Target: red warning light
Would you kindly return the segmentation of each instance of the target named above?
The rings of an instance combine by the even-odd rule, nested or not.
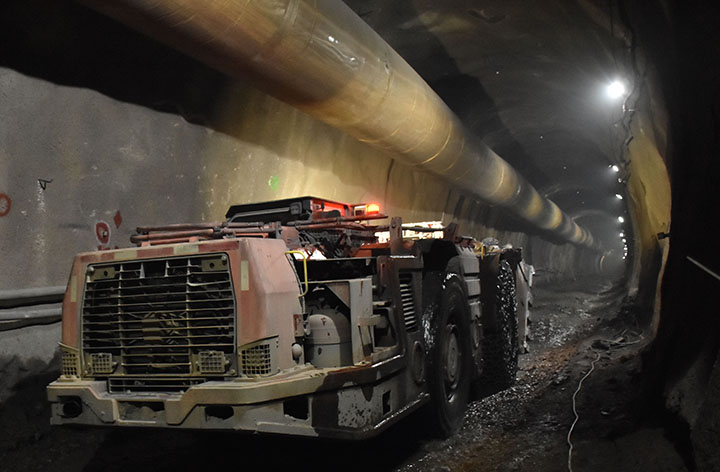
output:
[[[378,204],[373,204],[375,203],[371,204],[368,204],[366,208],[366,214],[377,214],[380,212],[380,208]]]

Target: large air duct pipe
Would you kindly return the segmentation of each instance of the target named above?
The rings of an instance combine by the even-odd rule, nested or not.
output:
[[[416,72],[377,34],[342,2],[335,0],[81,0],[86,4],[233,77],[251,80],[255,86],[364,142],[390,152],[401,162],[427,170],[490,204],[505,207],[523,220],[557,238],[579,245],[593,247],[593,237],[568,217],[551,201],[543,197],[505,161],[464,128],[460,121]]]

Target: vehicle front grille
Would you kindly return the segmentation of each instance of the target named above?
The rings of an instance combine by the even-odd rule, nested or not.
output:
[[[82,342],[85,374],[107,377],[133,377],[110,382],[111,391],[173,391],[192,384],[168,379],[167,383],[141,380],[146,377],[185,377],[200,376],[207,373],[202,367],[207,364],[207,359],[214,359],[215,372],[215,376],[234,375],[237,365],[235,353],[235,300],[227,256],[223,254],[205,255],[91,265],[88,269],[82,309]]]

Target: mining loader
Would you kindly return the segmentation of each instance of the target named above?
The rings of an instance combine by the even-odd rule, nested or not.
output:
[[[130,238],[136,247],[83,253],[75,257],[63,303],[61,376],[47,388],[54,424],[222,430],[351,439],[370,437],[418,409],[438,436],[448,436],[459,430],[473,391],[506,389],[516,378],[518,347],[514,274],[521,260],[521,249],[488,248],[472,238],[459,236],[455,224],[442,228],[409,224],[383,215],[375,204],[344,204],[311,196],[230,207],[223,222],[142,227]]]

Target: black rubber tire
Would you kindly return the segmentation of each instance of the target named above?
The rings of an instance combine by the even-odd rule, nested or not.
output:
[[[458,274],[438,273],[428,273],[424,279],[424,314],[429,322],[424,322],[426,347],[426,376],[431,402],[428,411],[433,434],[445,438],[454,434],[462,427],[470,395],[473,367],[471,346],[469,308],[462,278]]]
[[[477,391],[489,394],[508,388],[515,383],[518,364],[518,333],[514,276],[510,263],[501,260],[494,289],[494,296],[484,302],[483,308],[486,312],[482,314],[484,319],[492,319],[495,329],[485,330],[482,348],[483,352],[483,371],[475,386]]]

